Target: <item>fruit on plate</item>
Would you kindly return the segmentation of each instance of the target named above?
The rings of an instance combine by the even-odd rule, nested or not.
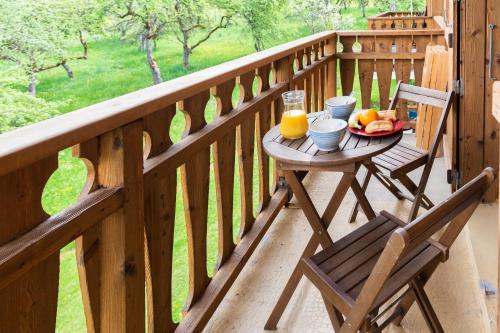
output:
[[[394,128],[393,122],[389,120],[376,120],[378,121],[373,121],[368,124],[365,128],[365,132],[369,134],[371,134],[377,132],[388,131],[392,131]]]
[[[378,112],[378,114],[379,118],[389,120],[397,120],[396,110],[382,110]]]
[[[359,123],[360,113],[362,112],[358,111],[354,111],[350,116],[348,120],[348,126],[352,128],[361,129],[362,129],[362,127]]]
[[[368,109],[360,112],[359,116],[359,120],[363,126],[367,126],[368,125],[372,122],[379,120],[379,117],[377,111],[373,109]]]

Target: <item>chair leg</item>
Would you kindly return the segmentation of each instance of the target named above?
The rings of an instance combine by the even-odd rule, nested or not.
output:
[[[359,207],[360,207],[359,201],[356,200],[356,202],[354,206],[350,215],[349,222],[349,223],[353,223],[355,221],[359,211]],[[363,180],[362,187],[362,191],[365,192],[366,192],[372,173],[371,172],[368,168],[367,171]]]
[[[399,189],[393,182],[386,178],[378,174],[383,172],[373,165],[374,170],[370,170],[375,178],[388,190],[399,200],[401,200],[405,199],[400,193]]]
[[[397,179],[407,188],[409,192],[415,196],[418,194],[418,186],[408,177],[409,176],[405,174],[404,175],[400,175]],[[427,209],[431,209],[434,205],[432,201],[423,193],[422,195],[421,206]]]
[[[410,212],[408,219],[408,222],[410,222],[414,220],[417,217],[420,206],[421,208],[422,197],[421,193],[418,193],[415,197]]]
[[[339,332],[341,327],[344,322],[344,319],[342,313],[338,310],[324,297],[323,296],[323,300],[328,314],[335,332]]]
[[[430,330],[434,333],[445,333],[430,302],[425,292],[421,281],[416,277],[411,284],[415,293],[416,300],[419,307]]]

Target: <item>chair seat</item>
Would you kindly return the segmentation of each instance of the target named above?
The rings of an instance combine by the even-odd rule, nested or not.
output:
[[[305,274],[315,283],[320,290],[329,287],[330,291],[336,294],[334,298],[339,300],[342,304],[333,304],[343,312],[350,308],[358,297],[364,284],[374,267],[393,231],[401,226],[384,215],[379,215],[374,219],[336,242],[333,246],[318,253],[309,259],[308,266],[304,270]],[[437,259],[441,259],[442,251],[435,246],[427,242],[423,242],[420,246],[406,254],[396,267],[370,310],[377,309],[425,268],[430,263]],[[321,277],[316,279],[312,275]],[[317,281],[321,280],[318,286]]]
[[[384,153],[383,153],[372,158],[373,163],[391,172],[391,177],[401,173],[405,174],[421,166],[426,164],[428,156],[427,152],[403,143],[400,143]]]

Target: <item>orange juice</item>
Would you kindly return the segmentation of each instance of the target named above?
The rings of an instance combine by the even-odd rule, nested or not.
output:
[[[308,123],[306,113],[304,110],[290,110],[283,113],[280,125],[280,132],[282,136],[288,139],[297,139],[303,137],[306,133],[308,129]]]

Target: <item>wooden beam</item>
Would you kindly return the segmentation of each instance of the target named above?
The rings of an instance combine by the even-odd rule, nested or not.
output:
[[[499,144],[499,125],[493,116],[492,111],[492,94],[494,81],[490,77],[490,66],[492,77],[500,81],[500,6],[499,1],[487,0],[487,18],[485,24],[494,24],[497,26],[493,31],[492,35],[490,36],[490,29],[487,29],[486,42],[487,44],[485,57],[487,60],[485,64],[485,103],[484,146],[484,167],[490,166],[498,170],[499,164],[499,154],[497,148]],[[486,196],[485,200],[489,202],[494,202],[498,195],[498,187],[492,187]],[[492,47],[493,55],[493,59],[490,59],[490,47]],[[489,45],[490,37],[494,44],[491,46]]]
[[[461,99],[461,104],[459,115],[460,169],[463,175],[463,182],[465,183],[469,181],[479,174],[483,168],[484,152],[484,109],[485,105],[484,100],[484,81],[486,28],[485,17],[486,9],[485,0],[467,1],[461,3],[461,13],[462,17],[461,32],[461,72],[464,82],[464,95]]]

